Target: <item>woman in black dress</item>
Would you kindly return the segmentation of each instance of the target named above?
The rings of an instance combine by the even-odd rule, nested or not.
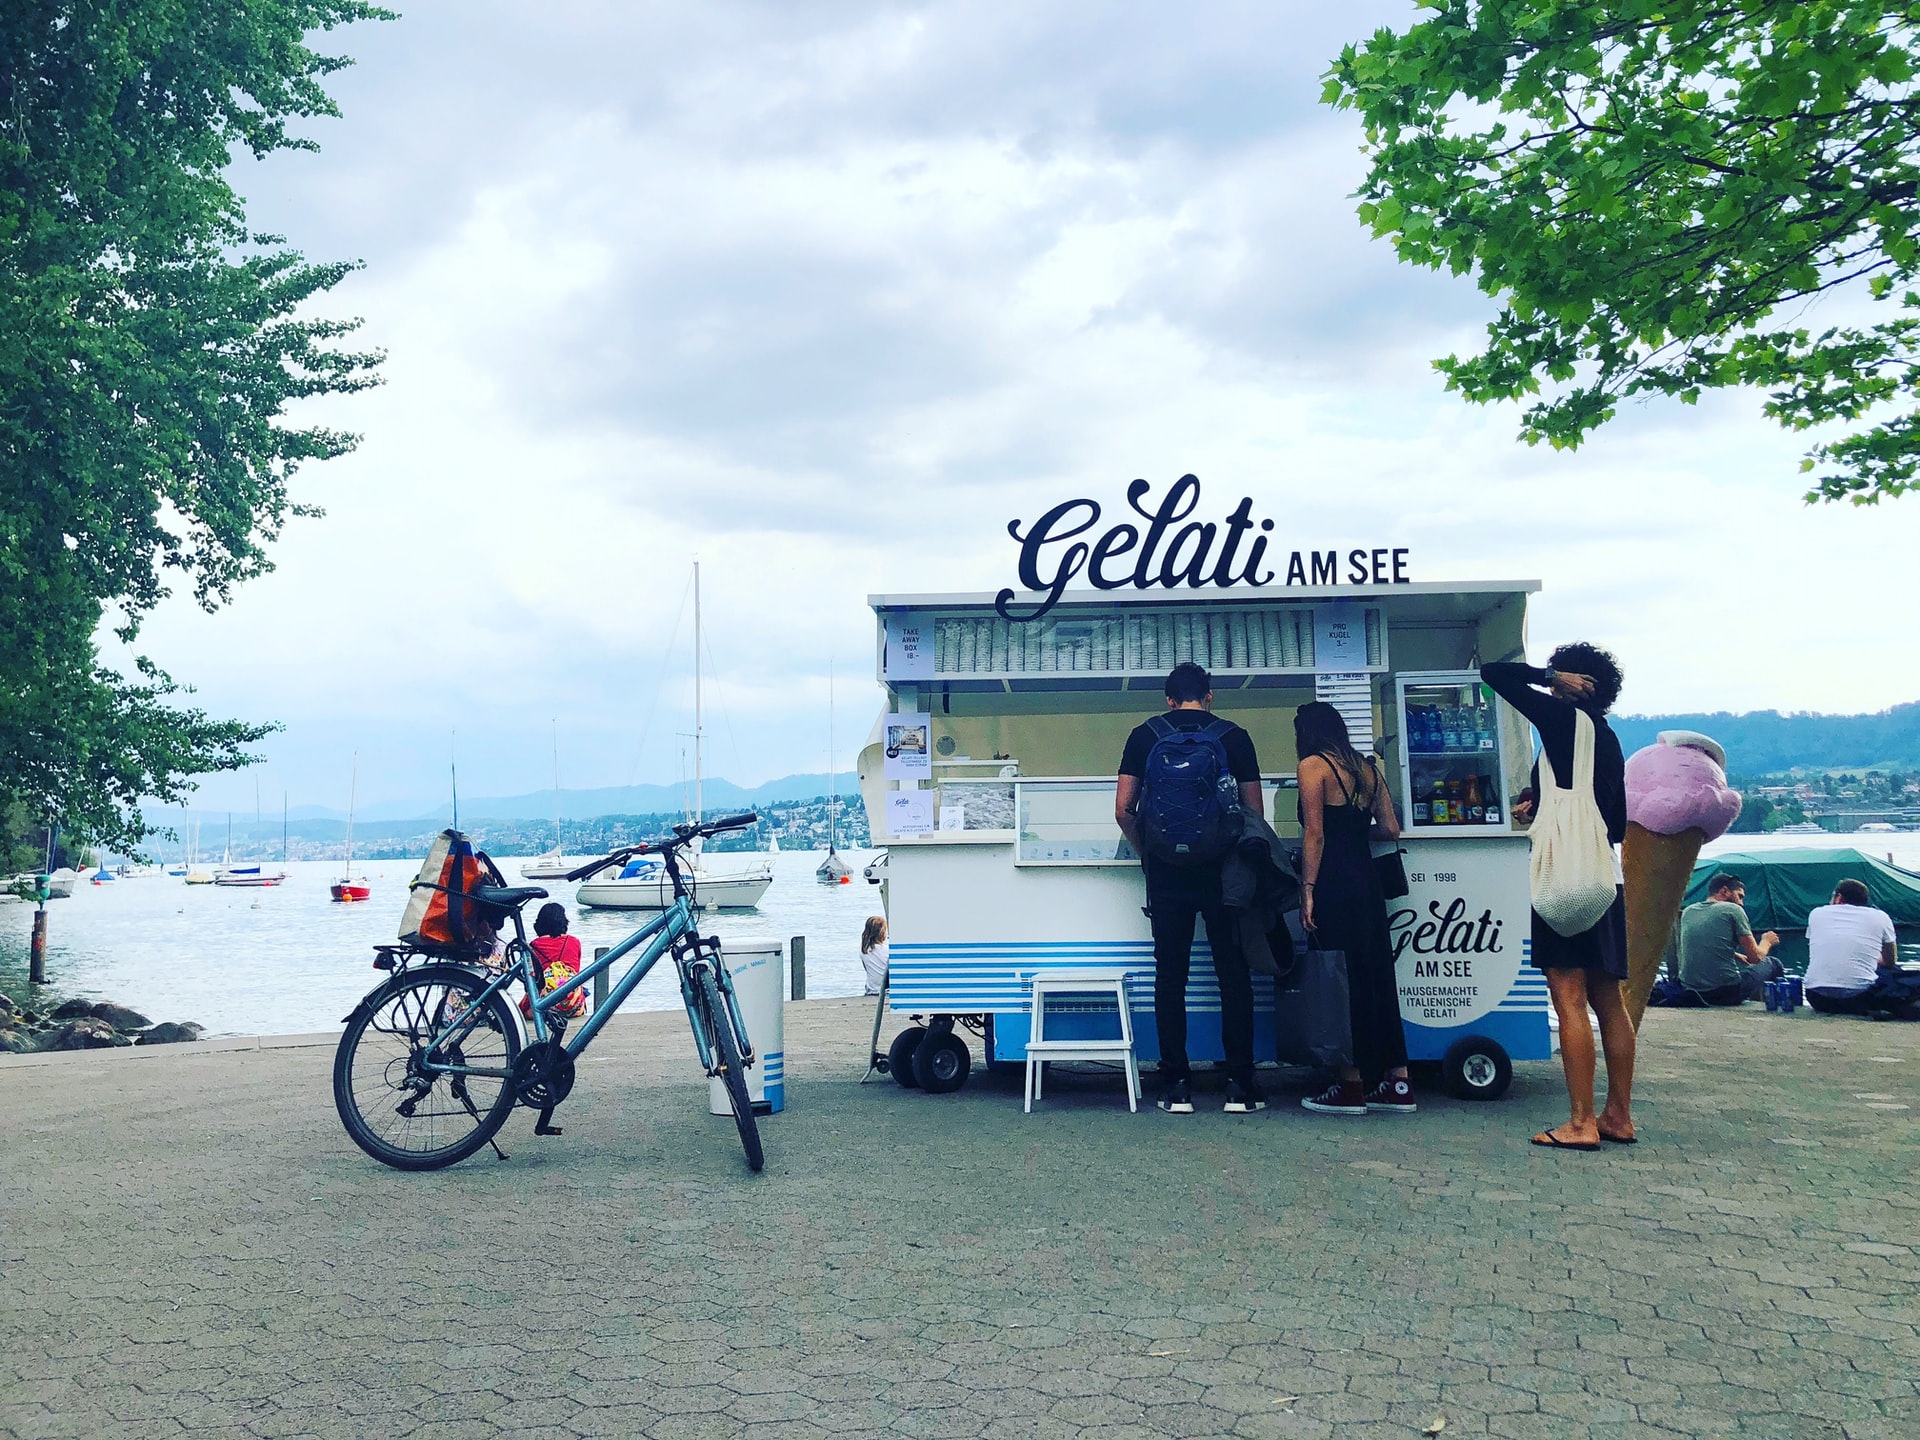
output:
[[[1372,1112],[1411,1113],[1417,1110],[1408,1075],[1407,1054],[1385,904],[1369,841],[1398,839],[1401,828],[1377,766],[1352,748],[1343,717],[1333,705],[1315,700],[1301,707],[1295,717],[1300,819],[1304,829],[1302,922],[1321,947],[1346,951],[1355,1065],[1341,1069],[1334,1083],[1301,1103],[1310,1112],[1361,1117]]]
[[[1563,936],[1533,913],[1531,931],[1531,963],[1544,972],[1560,1026],[1560,1043],[1572,1114],[1565,1124],[1533,1136],[1532,1143],[1545,1147],[1594,1151],[1602,1140],[1623,1144],[1634,1143],[1636,1133],[1630,1110],[1636,1036],[1620,987],[1627,974],[1623,894],[1618,889],[1612,906],[1597,924],[1573,936]],[[1619,693],[1622,676],[1614,656],[1600,647],[1578,642],[1556,648],[1544,670],[1515,662],[1482,666],[1481,678],[1535,727],[1560,789],[1571,789],[1577,712],[1585,712],[1594,726],[1593,792],[1612,846],[1622,843],[1627,827],[1623,752],[1605,717]],[[1596,1117],[1594,1107],[1595,1044],[1588,1013],[1589,1005],[1599,1020],[1608,1078],[1608,1101]],[[1535,760],[1531,794],[1540,794],[1540,766]],[[1526,818],[1527,806],[1516,806],[1515,818]]]

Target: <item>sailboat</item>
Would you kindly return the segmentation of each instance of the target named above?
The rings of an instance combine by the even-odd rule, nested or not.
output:
[[[555,722],[553,741],[554,813],[555,840],[553,847],[519,866],[522,877],[528,880],[551,880],[564,879],[573,867],[565,862],[562,850],[561,794],[558,777],[557,752],[557,722]]]
[[[329,887],[332,901],[346,903],[364,901],[370,899],[370,886],[364,876],[356,877],[352,874],[353,828],[357,797],[357,750],[353,758],[352,778],[350,784],[350,800],[346,842],[346,863],[342,878]]]
[[[287,853],[287,825],[286,802],[283,794],[283,861],[281,870],[271,871],[259,863],[236,865],[231,863],[231,818],[229,813],[228,860],[214,873],[213,882],[216,886],[234,888],[262,888],[280,885],[288,878],[284,867]]]
[[[630,862],[615,875],[610,867],[584,880],[575,895],[581,905],[612,909],[665,910],[675,901],[671,879],[658,857],[642,856]],[[743,909],[755,907],[775,879],[771,862],[763,859],[737,872],[711,873],[696,848],[690,846],[682,861],[693,906],[703,909]],[[701,666],[702,643],[699,563],[693,566],[694,632],[695,757],[692,820],[697,824],[702,819],[703,731]]]
[[[828,799],[829,843],[828,853],[816,871],[816,882],[829,886],[850,883],[852,868],[837,852],[837,814],[838,808],[836,759],[834,740],[834,691],[832,666],[830,661],[829,676],[829,791]]]

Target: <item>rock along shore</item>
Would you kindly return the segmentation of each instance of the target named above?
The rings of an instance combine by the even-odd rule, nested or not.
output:
[[[17,1004],[9,997],[0,993],[0,1053],[28,1053],[112,1048],[133,1045],[155,1045],[197,1041],[205,1029],[195,1022],[155,1022],[129,1007],[105,1001],[67,1000],[46,1013]]]

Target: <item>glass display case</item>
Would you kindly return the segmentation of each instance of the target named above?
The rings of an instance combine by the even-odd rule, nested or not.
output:
[[[1109,778],[1021,779],[1016,784],[1017,834],[1014,860],[1017,865],[1138,865],[1137,855],[1120,831],[1114,817],[1116,779]]]
[[[1397,678],[1397,689],[1404,819],[1410,833],[1456,833],[1508,828],[1508,802],[1500,758],[1501,702],[1473,671],[1404,673]]]

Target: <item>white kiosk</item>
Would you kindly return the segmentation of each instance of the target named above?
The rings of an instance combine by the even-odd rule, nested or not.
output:
[[[888,1008],[924,1018],[901,1035],[890,1058],[896,1079],[938,1092],[964,1085],[973,1057],[957,1027],[978,1033],[988,1064],[1024,1062],[1031,979],[1050,970],[1124,967],[1139,1059],[1158,1058],[1152,1006],[1153,959],[1141,871],[1113,820],[1114,771],[1129,729],[1164,706],[1163,681],[1175,662],[1194,659],[1213,674],[1216,710],[1250,731],[1263,767],[1269,818],[1283,836],[1297,838],[1292,715],[1307,700],[1329,700],[1343,712],[1356,747],[1379,754],[1403,822],[1410,895],[1388,903],[1410,1057],[1442,1064],[1448,1089],[1466,1098],[1495,1099],[1508,1088],[1512,1061],[1552,1055],[1545,978],[1529,965],[1528,839],[1511,821],[1510,801],[1532,765],[1528,726],[1479,683],[1477,665],[1523,654],[1527,600],[1537,581],[1135,592],[1067,591],[1044,618],[1024,623],[1002,619],[990,594],[875,595],[879,675],[889,703],[859,765],[874,841],[887,847],[886,898],[892,944]],[[1191,1060],[1221,1059],[1220,1004],[1208,947],[1197,934],[1188,997]],[[1256,1057],[1274,1057],[1273,981],[1255,976]],[[1112,1003],[1086,1007],[1087,1036],[1112,1031]]]

